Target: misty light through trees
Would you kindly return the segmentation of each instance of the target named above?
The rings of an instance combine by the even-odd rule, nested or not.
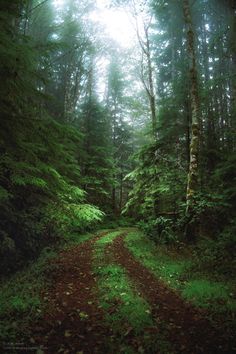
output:
[[[234,340],[235,328],[236,171],[236,0],[20,0],[14,1],[2,0],[0,11],[0,98],[0,277],[0,340],[11,343],[12,338],[27,337],[32,344],[39,339],[53,351],[54,344],[58,352],[86,352],[86,341],[90,339],[90,326],[92,342],[109,348],[119,348],[118,352],[166,353],[193,352],[217,353],[220,347],[223,353],[231,353],[235,348]],[[58,319],[52,313],[49,336],[42,336],[46,321],[34,335],[30,323],[40,322],[45,317],[44,306],[47,295],[51,302],[57,301]],[[79,348],[73,331],[77,325],[82,332],[83,348]],[[105,325],[111,329],[111,343],[100,331]],[[107,321],[98,310],[101,326],[96,321],[96,304],[106,314]],[[75,311],[76,296],[84,301],[79,312]],[[71,328],[59,317],[63,312]],[[73,271],[83,284],[80,290]],[[207,332],[203,331],[202,323],[207,323]],[[66,278],[74,291],[67,289]],[[83,271],[73,268],[75,262]],[[58,339],[61,332],[64,343]],[[42,297],[43,289],[49,294]],[[97,338],[101,334],[102,339],[100,344]],[[192,311],[187,310],[187,300]]]

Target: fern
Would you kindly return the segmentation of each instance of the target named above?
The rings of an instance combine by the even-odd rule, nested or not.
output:
[[[1,186],[0,187],[0,202],[5,202],[9,199],[11,195],[6,189]]]

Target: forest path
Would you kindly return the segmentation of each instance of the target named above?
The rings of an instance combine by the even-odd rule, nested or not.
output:
[[[103,314],[99,306],[98,299],[94,292],[96,285],[96,278],[93,273],[92,268],[92,256],[93,246],[98,238],[104,236],[107,232],[103,232],[82,244],[61,252],[58,258],[52,262],[55,270],[54,279],[51,289],[42,295],[47,302],[47,309],[42,320],[33,329],[35,334],[33,338],[36,344],[42,348],[41,353],[55,354],[56,353],[102,353],[102,345],[106,338],[110,333],[110,329],[104,325],[104,319]]]
[[[62,353],[67,354],[104,353],[151,353],[202,353],[206,354],[217,353],[230,353],[227,349],[227,344],[213,328],[205,317],[203,312],[184,302],[177,293],[169,288],[159,280],[147,269],[133,257],[125,246],[124,238],[129,233],[129,229],[106,232],[102,232],[84,243],[62,252],[53,262],[54,270],[52,287],[42,295],[47,304],[43,319],[33,326],[31,342],[42,348],[35,353]]]
[[[228,352],[227,345],[220,332],[213,329],[209,321],[203,311],[194,307],[182,299],[178,293],[171,289],[161,281],[154,276],[151,272],[133,257],[125,246],[124,237],[122,236],[116,238],[111,248],[116,262],[126,269],[127,274],[133,281],[136,287],[141,293],[143,297],[147,299],[151,307],[152,318],[156,324],[156,335],[158,336],[160,332],[159,324],[164,324],[165,336],[171,345],[174,353],[221,353]]]

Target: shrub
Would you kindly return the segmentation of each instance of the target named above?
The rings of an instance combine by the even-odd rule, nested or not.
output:
[[[155,219],[149,219],[149,221],[143,221],[143,220],[138,223],[139,227],[155,242],[161,244],[165,244],[167,245],[175,243],[177,241],[177,237],[174,232],[173,229],[174,225],[172,220],[170,218],[166,218],[161,216]]]

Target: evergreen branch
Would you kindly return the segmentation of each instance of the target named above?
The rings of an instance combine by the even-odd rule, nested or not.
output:
[[[29,9],[28,15],[35,11],[36,9],[42,6],[47,2],[50,0],[45,0],[43,1],[39,4],[34,7],[30,10]]]

